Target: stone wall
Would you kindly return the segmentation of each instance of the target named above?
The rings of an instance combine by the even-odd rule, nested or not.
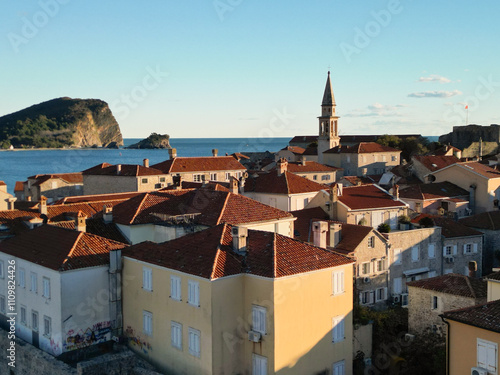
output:
[[[19,339],[15,339],[15,368],[8,365],[9,361],[4,354],[0,357],[0,374],[11,375],[97,375],[105,374],[108,375],[159,375],[152,366],[137,356],[130,350],[117,345],[117,352],[102,355],[86,361],[79,362],[75,368],[59,360],[45,352]],[[0,347],[3,353],[6,353],[11,344],[6,331],[0,329]]]
[[[442,143],[448,143],[460,149],[468,148],[473,142],[478,142],[481,137],[483,142],[494,142],[498,144],[500,141],[500,126],[498,125],[483,126],[477,125],[469,125],[465,126],[453,126],[453,132],[440,136],[439,141]]]

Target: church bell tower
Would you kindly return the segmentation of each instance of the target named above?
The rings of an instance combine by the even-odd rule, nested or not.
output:
[[[338,121],[339,117],[335,114],[336,105],[330,78],[330,73],[328,70],[328,76],[321,106],[322,108],[321,116],[318,117],[319,123],[318,152],[318,162],[323,164],[323,152],[335,147],[340,145],[340,138],[338,135]]]

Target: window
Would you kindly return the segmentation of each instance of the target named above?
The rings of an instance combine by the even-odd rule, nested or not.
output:
[[[50,337],[51,333],[51,318],[46,316],[44,316],[44,335]]]
[[[153,315],[152,313],[147,311],[143,311],[143,333],[150,336],[152,335],[152,323]]]
[[[172,346],[178,349],[182,350],[182,325],[179,323],[172,321],[171,324],[171,342]]]
[[[477,338],[477,366],[485,369],[489,372],[497,374],[497,369],[498,365],[497,361],[498,355],[498,344],[493,342],[492,342]]]
[[[171,288],[171,293],[170,297],[175,300],[180,301],[181,301],[181,281],[180,277],[175,276],[171,276],[171,283],[170,290]]]
[[[401,294],[402,292],[402,278],[400,277],[398,277],[393,279],[393,293],[396,294]]]
[[[27,325],[26,308],[25,306],[21,306],[20,311],[21,320],[21,324],[26,325]]]
[[[453,250],[452,246],[449,245],[444,247],[444,252],[443,252],[445,256],[449,256],[453,254]]]
[[[304,198],[304,207],[306,207],[309,202],[309,198]]]
[[[361,268],[361,273],[364,275],[370,274],[370,262],[364,262],[366,263],[362,263]]]
[[[189,353],[194,356],[199,357],[200,357],[200,331],[189,327],[188,333],[189,339]]]
[[[210,180],[213,181],[217,181],[217,173],[210,173]]]
[[[332,375],[345,375],[345,361],[343,360],[333,364],[333,368]]]
[[[412,262],[415,262],[419,260],[419,247],[417,246],[415,246],[411,248],[411,252]]]
[[[199,283],[195,281],[189,280],[188,283],[188,303],[194,306],[199,306]]]
[[[402,262],[402,254],[401,249],[394,249],[394,263],[397,264],[401,264]]]
[[[377,268],[377,272],[381,272],[385,270],[386,266],[385,268],[385,260],[383,259],[379,260],[377,260],[376,264]]]
[[[334,317],[336,318],[333,318],[332,341],[335,342],[333,343],[343,341],[345,337],[344,336],[344,317]]]
[[[21,288],[25,288],[25,270],[23,268],[19,268],[18,283],[18,284]]]
[[[437,310],[438,308],[438,297],[436,296],[432,296],[431,301],[431,309],[433,310]]]
[[[30,290],[35,293],[37,293],[37,277],[36,273],[33,273],[33,271],[30,275],[31,286]]]
[[[386,159],[386,155],[382,155],[382,161],[384,161],[385,163]]]
[[[256,332],[258,332],[264,335],[266,334],[266,308],[261,306],[254,305],[253,307],[252,305],[252,330]]]
[[[43,297],[50,298],[50,279],[43,277]]]
[[[397,156],[393,155],[392,157],[391,155],[391,159],[393,162],[397,161]]]
[[[34,331],[38,331],[38,312],[32,310],[31,317],[32,324],[32,328]]]
[[[435,258],[435,245],[433,244],[429,244],[428,247],[428,258]]]
[[[368,239],[368,246],[369,248],[373,248],[375,244],[375,236],[370,236]]]
[[[152,269],[147,267],[143,267],[143,289],[148,291],[152,291]]]
[[[368,304],[372,304],[374,301],[374,292],[372,291],[364,291],[360,293],[360,300],[361,304],[365,305]]]
[[[205,181],[205,176],[201,174],[194,174],[193,177],[193,181],[196,182],[201,182]]]
[[[326,181],[330,180],[330,175],[323,175],[322,178],[323,181],[328,180]]]
[[[345,289],[344,288],[344,271],[335,271],[337,272],[333,272],[332,276],[333,280],[333,295],[336,295],[344,293]]]
[[[466,254],[472,254],[473,252],[476,253],[477,251],[477,244],[475,243],[467,243],[466,245],[465,243],[463,250],[465,255]]]
[[[166,178],[165,177],[161,177],[160,176],[159,181],[164,183],[166,180]]]
[[[0,296],[0,312],[5,314],[6,312],[6,301],[5,296],[1,295],[3,296]]]
[[[226,181],[230,179],[231,175],[231,173],[230,172],[226,172],[225,175],[225,179]]]
[[[376,299],[377,303],[379,301],[386,300],[387,298],[387,288],[378,288],[376,291]]]
[[[141,182],[144,184],[147,184],[148,183],[148,179],[146,178],[142,178]]]
[[[267,375],[267,358],[256,354],[253,354],[252,359],[252,375]]]

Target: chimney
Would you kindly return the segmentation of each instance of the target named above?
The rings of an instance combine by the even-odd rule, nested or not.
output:
[[[26,201],[31,202],[32,200],[32,196],[30,195],[26,197]]]
[[[173,177],[172,175],[173,186],[174,186],[176,190],[178,190],[182,189],[182,177],[179,175],[174,175]]]
[[[328,228],[328,223],[324,221],[316,221],[312,223],[313,237],[313,244],[318,247],[325,248],[326,248],[327,242],[326,240]]]
[[[469,273],[469,277],[474,278],[476,277],[477,265],[478,264],[474,261],[470,261],[468,264]]]
[[[247,227],[233,226],[231,230],[233,242],[233,250],[237,253],[246,253],[247,251],[247,247],[248,231]]]
[[[336,247],[339,243],[341,240],[341,235],[342,225],[339,223],[331,223],[330,226],[330,242],[329,246],[332,247]]]
[[[302,155],[301,158],[301,165],[304,166],[306,165],[306,157]]]
[[[395,184],[393,187],[393,196],[394,200],[399,200],[399,185]]]
[[[143,166],[147,168],[149,168],[149,159],[145,158],[147,159],[143,159]]]
[[[236,194],[240,193],[239,192],[239,180],[232,176],[230,182],[230,189],[231,193]]]
[[[40,214],[48,215],[47,214],[47,199],[45,196],[41,196],[40,199],[39,206],[39,210]]]
[[[9,198],[7,199],[8,205],[8,206],[7,210],[11,211],[14,210],[14,202],[18,199],[15,197],[11,197],[13,198]]]
[[[116,174],[119,175],[120,175],[121,171],[121,166],[122,168],[121,164],[117,164],[119,165],[116,165]]]
[[[285,172],[287,171],[287,167],[288,163],[286,159],[285,158],[281,158],[277,163],[277,172],[278,176],[280,176]]]
[[[113,206],[111,205],[103,205],[103,220],[105,224],[108,224],[113,222]]]
[[[175,148],[172,148],[168,150],[170,160],[171,160],[177,157],[177,152]]]
[[[212,149],[212,153],[213,157],[217,157],[218,155],[218,149]]]
[[[86,232],[86,218],[87,218],[83,212],[79,211],[77,212],[75,223],[75,229],[80,232]]]

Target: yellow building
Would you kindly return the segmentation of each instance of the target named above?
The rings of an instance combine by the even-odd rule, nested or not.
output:
[[[352,259],[275,233],[257,231],[222,224],[215,227],[160,244],[146,242],[133,246],[123,254],[123,305],[125,334],[129,337],[130,347],[162,370],[174,374],[314,374],[321,373],[352,374]]]

